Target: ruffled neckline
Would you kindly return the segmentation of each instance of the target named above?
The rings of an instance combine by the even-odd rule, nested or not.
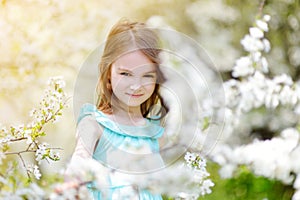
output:
[[[144,138],[149,138],[156,139],[162,136],[163,132],[164,132],[164,128],[157,124],[153,123],[150,119],[146,119],[146,123],[145,125],[133,126],[120,124],[112,120],[104,113],[96,108],[96,106],[92,104],[84,104],[82,108],[81,109],[79,120],[83,118],[84,116],[89,115],[94,115],[95,118],[97,122],[106,128],[107,128],[118,134],[126,136]]]

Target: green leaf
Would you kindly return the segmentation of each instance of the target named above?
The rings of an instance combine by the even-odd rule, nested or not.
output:
[[[209,126],[210,124],[210,118],[208,117],[204,117],[203,120],[202,127],[202,131],[206,130]]]

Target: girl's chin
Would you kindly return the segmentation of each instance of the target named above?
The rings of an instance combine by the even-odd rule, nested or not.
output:
[[[138,101],[140,102],[133,101],[135,102],[132,101],[124,105],[130,108],[140,108],[141,104],[145,101]]]
[[[115,103],[119,104],[120,107],[137,108],[141,108],[140,107],[147,99],[146,100],[143,98],[129,98],[124,101],[122,101],[118,99]]]

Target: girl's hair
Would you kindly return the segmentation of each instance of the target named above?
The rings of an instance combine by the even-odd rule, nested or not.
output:
[[[121,19],[117,24],[113,26],[107,38],[103,53],[99,67],[100,75],[97,86],[98,97],[96,107],[105,113],[110,114],[112,113],[111,97],[113,93],[110,80],[111,78],[111,67],[113,62],[121,56],[127,53],[138,50],[142,51],[156,66],[157,80],[154,91],[150,98],[141,104],[141,112],[144,117],[149,117],[149,113],[152,111],[153,105],[157,104],[161,104],[160,114],[162,118],[167,112],[168,108],[164,103],[159,93],[159,84],[164,82],[166,80],[159,68],[160,61],[159,56],[160,50],[158,47],[159,41],[158,37],[153,30],[149,28],[148,29],[144,23],[136,22],[131,22],[125,19]]]

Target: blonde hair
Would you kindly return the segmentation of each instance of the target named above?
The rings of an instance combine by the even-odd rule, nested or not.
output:
[[[96,106],[100,110],[108,114],[112,114],[111,97],[113,93],[110,81],[111,75],[111,67],[113,62],[119,57],[123,54],[135,50],[139,50],[147,56],[156,66],[157,80],[154,91],[150,98],[141,104],[141,111],[143,116],[147,117],[150,111],[152,106],[159,103],[162,107],[165,112],[167,112],[167,108],[159,94],[159,84],[164,82],[166,80],[159,68],[160,61],[159,57],[160,49],[158,48],[159,42],[158,36],[156,35],[154,31],[149,28],[147,28],[145,24],[140,22],[131,22],[126,19],[122,19],[117,23],[112,28],[108,35],[99,67],[100,75],[97,86],[98,98]]]

